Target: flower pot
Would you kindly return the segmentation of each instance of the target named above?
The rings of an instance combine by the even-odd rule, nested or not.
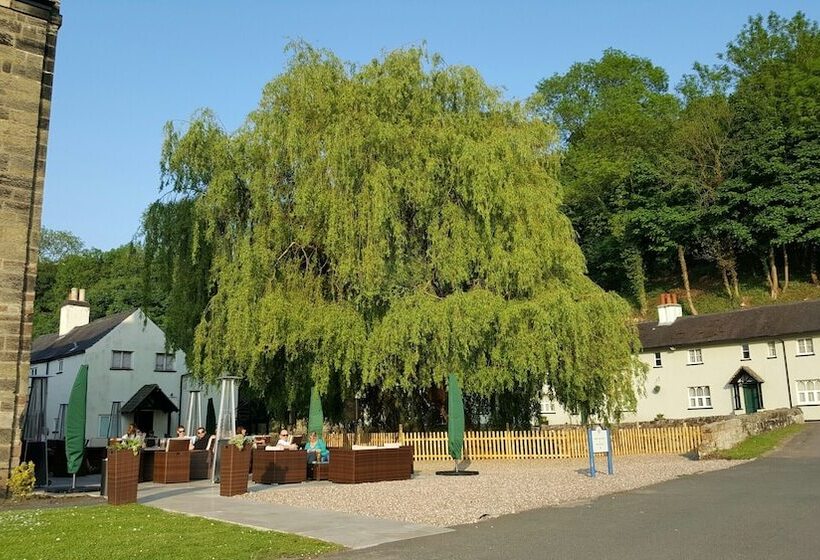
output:
[[[107,453],[108,461],[107,481],[108,491],[108,503],[112,505],[118,505],[132,503],[136,503],[139,474],[140,458],[139,454],[135,455],[132,450],[113,450],[109,449]]]
[[[241,451],[235,445],[227,445],[222,448],[222,455],[220,461],[220,496],[232,496],[246,493],[247,491],[251,452],[251,445],[246,445]]]

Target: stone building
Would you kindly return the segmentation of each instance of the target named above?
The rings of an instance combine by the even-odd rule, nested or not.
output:
[[[20,451],[20,418],[27,396],[31,329],[49,121],[57,33],[61,23],[58,0],[0,0],[0,495],[4,492],[6,479],[10,469],[17,464]]]

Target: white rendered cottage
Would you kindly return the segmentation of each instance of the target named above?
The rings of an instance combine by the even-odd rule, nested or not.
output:
[[[721,313],[683,317],[680,303],[665,293],[658,308],[658,321],[640,323],[638,327],[642,346],[640,359],[649,367],[643,395],[639,396],[637,410],[624,413],[624,421],[650,421],[660,416],[670,419],[746,414],[761,410],[796,406],[801,408],[806,420],[820,420],[820,357],[814,351],[820,341],[820,300],[757,307]],[[578,423],[578,418],[569,416],[560,406],[545,399],[542,403],[541,417],[551,424]]]
[[[120,313],[89,322],[90,308],[84,297],[84,290],[72,289],[69,299],[61,308],[59,332],[38,337],[32,343],[30,379],[45,377],[45,422],[48,440],[64,440],[66,409],[70,393],[81,365],[88,364],[88,379],[86,425],[86,438],[92,447],[104,446],[107,437],[118,437],[132,422],[144,433],[162,437],[173,434],[177,425],[186,423],[191,391],[200,391],[200,412],[194,416],[204,422],[208,398],[212,398],[217,409],[219,404],[218,388],[206,385],[202,387],[187,374],[183,351],[167,352],[165,336],[162,330],[139,309]],[[192,433],[194,425],[187,429]]]

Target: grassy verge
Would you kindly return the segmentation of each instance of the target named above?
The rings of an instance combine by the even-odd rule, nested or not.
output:
[[[169,513],[148,506],[134,505],[115,507],[104,505],[98,506],[45,509],[34,509],[0,512],[0,559],[30,560],[68,558],[79,560],[104,558],[110,560],[172,558],[176,560],[216,560],[229,559],[266,560],[282,558],[309,557],[340,549],[335,545],[294,535],[256,530],[195,517]]]
[[[749,459],[756,458],[764,453],[773,449],[786,439],[800,432],[805,426],[805,424],[793,424],[788,426],[753,436],[745,440],[731,449],[721,452],[719,458],[734,460]]]

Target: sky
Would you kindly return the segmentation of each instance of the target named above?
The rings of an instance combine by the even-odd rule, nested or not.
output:
[[[285,69],[287,43],[300,38],[315,46],[330,49],[343,59],[361,65],[394,49],[426,43],[428,51],[440,53],[446,63],[477,67],[487,83],[502,89],[508,99],[524,99],[533,93],[540,79],[566,72],[573,63],[597,58],[609,47],[647,58],[667,70],[673,87],[695,62],[713,63],[751,15],[774,10],[786,18],[801,10],[814,20],[820,19],[820,4],[814,0],[775,0],[529,1],[387,1],[276,1],[62,0],[63,23],[58,36],[42,223],[47,228],[72,231],[89,246],[105,250],[125,244],[138,236],[142,212],[160,195],[159,159],[166,121],[182,126],[198,108],[211,107],[227,130],[234,131],[258,102],[264,85]]]

